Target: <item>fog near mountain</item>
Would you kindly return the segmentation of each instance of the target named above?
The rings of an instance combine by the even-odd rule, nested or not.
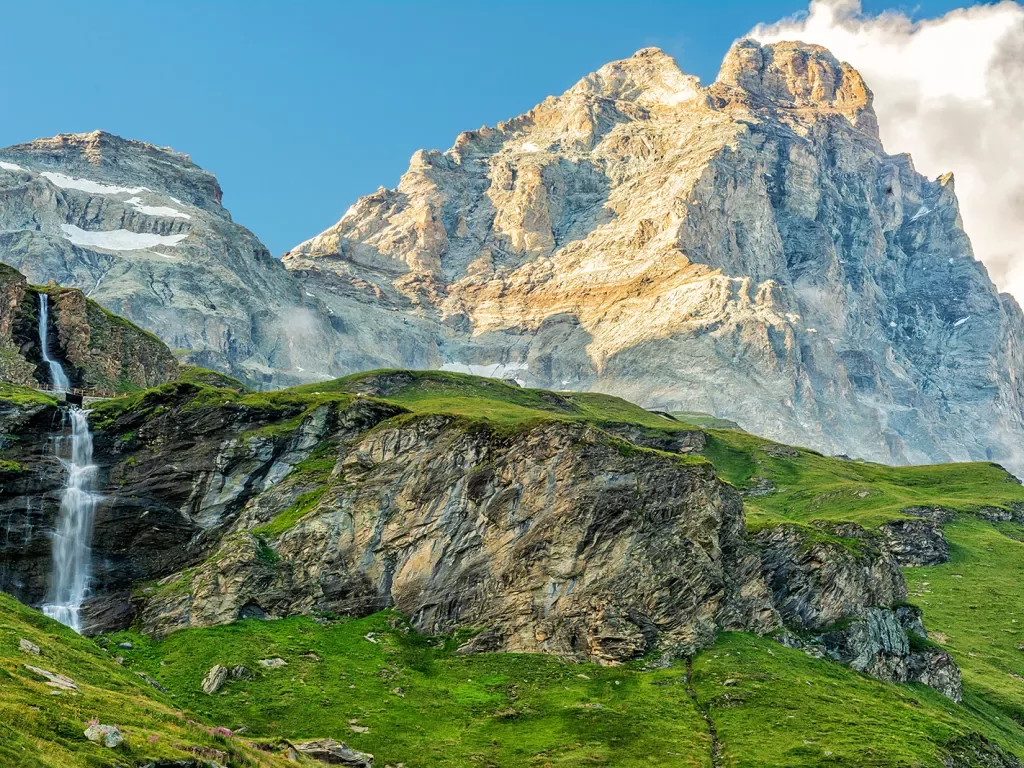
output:
[[[877,16],[863,15],[860,0],[813,0],[805,16],[755,28],[749,35],[762,42],[798,40],[822,45],[859,70],[874,93],[881,136],[889,152],[911,152],[917,170],[932,178],[953,171],[964,222],[977,256],[985,263],[998,286],[1024,302],[1024,266],[1019,259],[1024,233],[1024,146],[1019,137],[1024,118],[1024,93],[1018,85],[1024,78],[1024,5],[1009,1],[954,10],[940,18],[915,22],[901,12],[887,11]]]

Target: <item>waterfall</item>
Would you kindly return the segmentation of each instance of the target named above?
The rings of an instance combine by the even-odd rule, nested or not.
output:
[[[68,475],[62,493],[56,529],[53,533],[51,582],[46,602],[42,607],[44,613],[78,632],[81,631],[80,609],[88,592],[90,573],[90,544],[96,500],[92,485],[96,467],[92,464],[93,444],[88,424],[88,411],[72,407],[68,412],[71,425],[69,458],[60,457]],[[57,438],[59,454],[68,440],[66,435]]]
[[[70,389],[70,382],[60,363],[50,358],[48,347],[48,295],[44,292],[39,292],[40,301],[39,332],[42,360],[48,364],[50,373],[51,383],[55,389],[66,391]]]
[[[62,432],[55,439],[57,452],[66,474],[52,547],[52,570],[48,594],[42,609],[46,615],[80,632],[81,628],[80,610],[88,591],[90,574],[90,544],[96,500],[92,487],[94,473],[92,436],[88,424],[88,411],[70,406],[62,423]],[[50,357],[48,347],[48,295],[40,292],[39,333],[42,359],[49,365],[51,380],[55,389],[67,391],[72,386],[60,362]],[[64,434],[63,425],[70,421],[70,437]],[[67,445],[70,438],[70,452]]]

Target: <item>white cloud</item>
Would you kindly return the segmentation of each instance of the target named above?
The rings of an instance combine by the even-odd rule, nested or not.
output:
[[[889,153],[910,152],[919,171],[931,177],[953,170],[965,228],[970,236],[977,256],[984,261],[997,285],[1024,303],[1024,143],[1021,139],[1024,116],[1024,5],[1010,1],[955,10],[940,18],[914,22],[902,13],[890,10],[877,16],[864,16],[859,0],[813,0],[806,15],[755,28],[749,35],[762,42],[797,40],[823,45],[861,72],[873,92],[883,141]]]

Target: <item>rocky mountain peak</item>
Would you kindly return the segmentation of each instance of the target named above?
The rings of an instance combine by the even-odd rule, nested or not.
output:
[[[222,190],[215,176],[192,162],[189,155],[141,141],[124,138],[98,129],[89,133],[60,134],[5,148],[0,153],[6,158],[34,169],[49,171],[77,178],[96,179],[103,183],[137,187],[141,182],[151,191],[174,196],[192,205],[215,212],[221,212]]]
[[[694,101],[700,97],[700,84],[698,78],[683,73],[672,57],[655,47],[640,49],[630,58],[612,62],[580,80],[566,95],[570,96],[586,94],[617,100],[634,102],[645,107],[671,106]]]
[[[878,128],[872,104],[873,96],[860,74],[848,64],[838,61],[825,47],[801,42],[782,42],[764,45],[750,39],[743,39],[733,45],[724,60],[715,85],[742,90],[756,101],[783,108],[812,108],[820,110],[833,110],[847,117],[853,124],[877,138]]]

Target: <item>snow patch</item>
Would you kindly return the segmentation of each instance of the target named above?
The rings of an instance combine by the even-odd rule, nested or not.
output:
[[[24,171],[25,169],[18,165],[11,163],[0,161],[0,169],[11,171]]]
[[[517,378],[514,373],[528,370],[528,364],[524,362],[497,363],[484,365],[470,364],[458,362],[448,362],[441,365],[440,370],[474,375],[484,377],[501,379],[506,378]]]
[[[83,178],[76,178],[54,172],[42,172],[40,175],[46,178],[55,185],[61,188],[69,188],[96,194],[135,194],[145,191],[152,191],[145,187],[121,187],[98,182]]]
[[[913,221],[931,212],[926,206],[922,205],[918,211],[912,216],[910,220]]]
[[[145,205],[140,197],[133,197],[126,201],[125,204],[131,206],[141,213],[154,216],[164,216],[168,217],[190,219],[190,215],[168,206],[153,206]]]
[[[953,323],[953,327],[958,327],[962,325],[967,322],[970,318],[972,316],[967,316],[960,319]]]
[[[525,152],[540,152],[541,150],[538,146],[531,142],[527,142],[522,145],[521,150]]]
[[[138,233],[123,229],[104,231],[87,231],[69,223],[60,225],[66,238],[74,244],[79,246],[119,251],[145,250],[159,245],[174,246],[188,237],[188,233],[173,235],[161,235],[149,233]]]

